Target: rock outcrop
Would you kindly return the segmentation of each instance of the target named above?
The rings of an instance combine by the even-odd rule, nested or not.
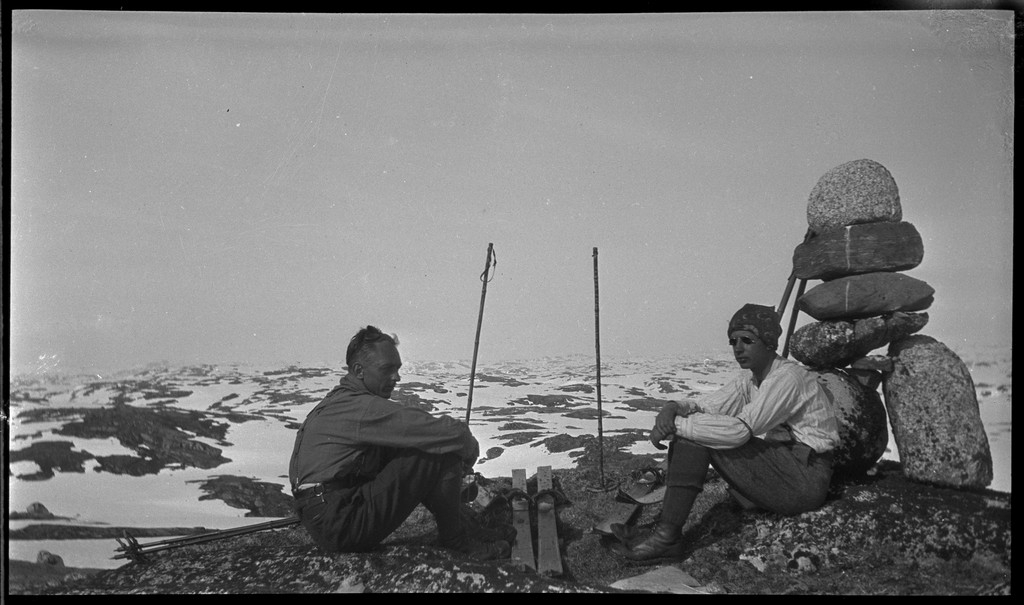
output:
[[[691,592],[726,594],[975,594],[1009,593],[1011,548],[1010,495],[982,490],[955,490],[906,481],[897,462],[884,462],[856,479],[836,483],[821,509],[791,517],[744,510],[730,499],[725,482],[712,471],[683,531],[687,549],[679,560],[665,563],[697,581]],[[650,568],[629,566],[607,548],[607,538],[591,531],[614,499],[614,493],[586,489],[596,480],[593,440],[575,469],[555,470],[555,484],[566,497],[557,507],[559,533],[565,573],[560,577],[546,577],[511,561],[474,562],[432,545],[437,536],[431,516],[420,507],[379,549],[369,553],[329,554],[317,549],[301,527],[295,526],[149,554],[147,560],[69,580],[40,590],[38,594],[163,594],[528,592],[599,593],[622,592],[613,585],[628,585],[631,591],[645,591],[641,576]],[[606,476],[612,482],[654,462],[650,458],[606,451]],[[509,519],[508,498],[498,498],[492,507],[478,515],[482,523]],[[661,506],[644,506],[635,524],[645,530],[656,522]],[[511,489],[511,478],[495,478],[498,491]]]

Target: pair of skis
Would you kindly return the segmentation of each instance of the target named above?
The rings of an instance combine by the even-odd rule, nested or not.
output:
[[[630,524],[642,506],[661,502],[664,498],[665,488],[663,477],[667,464],[663,463],[657,467],[643,470],[633,486],[626,491],[620,486],[616,495],[616,501],[609,513],[593,528],[593,532],[608,536],[617,537],[613,526],[620,525],[624,528]]]
[[[512,490],[510,494],[513,522],[517,535],[512,553],[513,559],[538,572],[550,576],[561,576],[563,571],[557,530],[556,503],[556,493],[553,488],[552,471],[551,466],[539,466],[537,470],[537,494],[532,497],[528,494],[526,473],[525,469],[512,469]],[[536,556],[534,555],[533,534],[531,526],[531,503],[535,504],[537,534],[536,547]]]

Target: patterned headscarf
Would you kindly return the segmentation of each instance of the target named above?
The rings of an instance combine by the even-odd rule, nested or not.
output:
[[[748,303],[735,313],[729,323],[727,334],[731,335],[735,330],[744,330],[752,332],[761,339],[768,348],[777,347],[779,338],[782,332],[781,324],[773,306],[765,306]]]

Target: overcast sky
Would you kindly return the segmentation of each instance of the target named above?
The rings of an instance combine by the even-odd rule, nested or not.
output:
[[[924,237],[924,262],[908,273],[936,289],[925,333],[953,347],[1010,343],[1012,316],[1013,13],[1008,11],[607,15],[327,15],[15,11],[11,19],[11,361],[16,372],[49,369],[108,371],[164,360],[176,363],[341,363],[351,334],[368,323],[399,335],[405,361],[471,359],[488,244],[493,242],[497,261],[486,294],[479,363],[595,352],[594,246],[599,249],[601,355],[642,357],[726,352],[726,320],[744,302],[778,305],[805,230],[808,194],[827,169],[865,157],[888,167],[899,188],[903,215]]]

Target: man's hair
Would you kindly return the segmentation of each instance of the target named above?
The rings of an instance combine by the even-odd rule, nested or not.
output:
[[[398,345],[398,339],[396,335],[392,334],[391,335],[385,334],[375,326],[369,325],[361,329],[350,339],[346,354],[346,364],[350,370],[356,362],[364,359],[369,350],[370,346],[380,342],[388,342],[393,345]]]

